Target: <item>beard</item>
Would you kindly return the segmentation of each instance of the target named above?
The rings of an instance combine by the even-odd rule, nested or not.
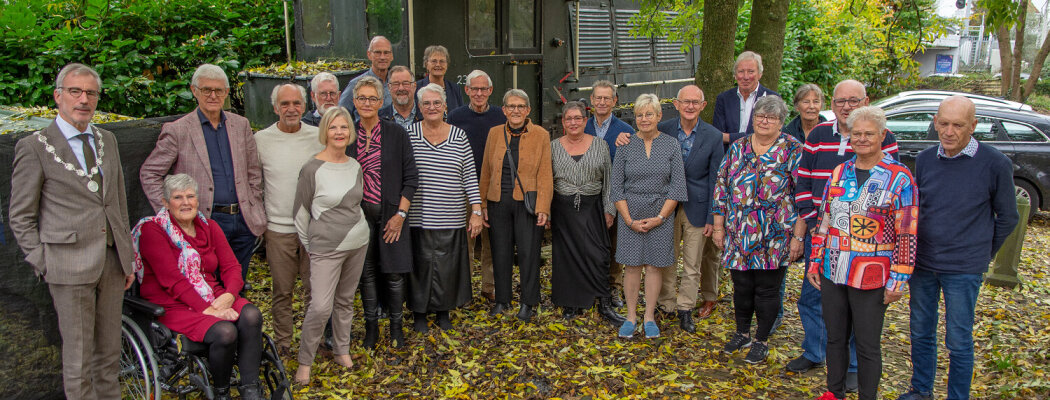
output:
[[[394,96],[394,101],[400,106],[405,106],[411,104],[412,100],[411,95],[407,95],[403,96]]]

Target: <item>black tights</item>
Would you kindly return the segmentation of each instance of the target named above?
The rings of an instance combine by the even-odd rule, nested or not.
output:
[[[234,358],[239,355],[238,363],[242,384],[257,384],[259,380],[259,373],[262,351],[261,312],[257,307],[251,304],[246,304],[242,309],[237,321],[220,321],[211,326],[204,336],[203,343],[209,346],[208,362],[215,387],[229,387],[231,377]]]
[[[779,291],[784,279],[787,267],[783,266],[775,270],[750,270],[744,271],[734,270],[730,271],[733,284],[733,295],[737,332],[747,336],[750,332],[752,316],[757,317],[757,329],[755,333],[755,340],[762,342],[766,341],[781,305]]]

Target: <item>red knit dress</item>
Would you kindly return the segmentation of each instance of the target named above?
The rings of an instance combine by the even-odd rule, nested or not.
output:
[[[177,262],[180,252],[160,225],[148,222],[142,228],[140,240],[140,252],[144,267],[140,291],[141,297],[165,308],[165,315],[159,318],[159,322],[194,341],[202,341],[207,331],[213,324],[223,320],[201,313],[211,304],[203,299],[179,270]],[[212,289],[216,298],[225,293],[233,294],[235,298],[232,308],[238,312],[250,301],[237,296],[244,284],[241,275],[241,267],[218,224],[209,218],[207,227],[197,218],[194,218],[196,237],[189,236],[175,223],[175,229],[179,229],[185,239],[201,255],[201,272],[205,281]],[[216,279],[215,269],[219,269],[222,281]]]

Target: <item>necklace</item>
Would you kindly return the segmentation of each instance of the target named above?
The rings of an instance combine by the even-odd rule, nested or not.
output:
[[[103,164],[104,152],[104,143],[99,136],[96,128],[92,127],[95,140],[98,145],[98,156],[96,161],[96,165],[89,170],[75,167],[72,163],[63,160],[56,154],[54,146],[49,144],[47,138],[38,131],[33,134],[37,136],[39,141],[43,144],[46,151],[53,156],[54,161],[60,164],[68,171],[74,172],[78,177],[87,177],[89,181],[86,186],[92,192],[98,192],[99,186],[93,178],[100,171]]]

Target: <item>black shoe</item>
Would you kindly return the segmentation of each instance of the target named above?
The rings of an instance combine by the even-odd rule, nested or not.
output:
[[[783,316],[778,316],[775,320],[770,330],[769,335],[770,336],[771,336],[776,333],[778,329],[782,324],[783,320]]]
[[[450,318],[450,311],[441,311],[436,313],[437,321],[439,328],[445,331],[450,330],[453,328]]]
[[[580,315],[580,309],[573,307],[563,307],[563,318],[567,320],[571,320],[575,318]]]
[[[509,304],[505,303],[500,303],[498,302],[493,304],[488,314],[490,316],[496,316],[501,314],[505,312],[505,310],[509,308]]]
[[[611,298],[599,298],[597,308],[599,313],[604,319],[615,327],[620,327],[626,319],[625,317],[615,312]]]
[[[397,348],[402,348],[405,344],[405,340],[403,328],[403,320],[399,317],[395,318],[391,318],[389,327],[390,333],[389,332],[392,347]]]
[[[754,341],[752,344],[750,349],[744,360],[746,362],[750,364],[757,364],[763,362],[767,357],[769,352],[767,344],[763,342]]]
[[[414,317],[413,324],[413,330],[419,333],[425,333],[429,330],[428,326],[427,315],[424,313],[413,313]]]
[[[903,394],[896,399],[899,400],[933,400],[933,394],[925,395],[919,392],[914,389],[910,389],[909,391]]]
[[[845,380],[845,393],[857,393],[859,386],[858,380],[858,376],[857,372],[847,372]]]
[[[752,344],[751,338],[740,333],[736,332],[729,342],[725,344],[722,350],[725,353],[732,353],[741,349],[750,347]]]
[[[230,389],[227,385],[226,387],[215,387],[213,393],[214,393],[213,400],[230,400],[231,398],[229,393]]]
[[[687,332],[692,333],[696,333],[696,328],[691,315],[691,310],[677,310],[677,316],[679,320],[681,329]]]
[[[796,373],[804,373],[814,368],[821,367],[825,364],[822,362],[814,362],[810,360],[804,356],[800,355],[800,356],[792,360],[786,365],[785,370]]]
[[[516,318],[525,322],[529,322],[535,314],[534,307],[526,304],[522,304]]]
[[[365,321],[365,332],[363,341],[362,346],[368,349],[374,349],[378,340],[379,329],[378,326],[378,321]]]
[[[610,300],[610,305],[615,308],[619,308],[625,305],[621,290],[613,289],[611,292]]]
[[[238,388],[241,400],[264,400],[258,383],[242,385]]]

